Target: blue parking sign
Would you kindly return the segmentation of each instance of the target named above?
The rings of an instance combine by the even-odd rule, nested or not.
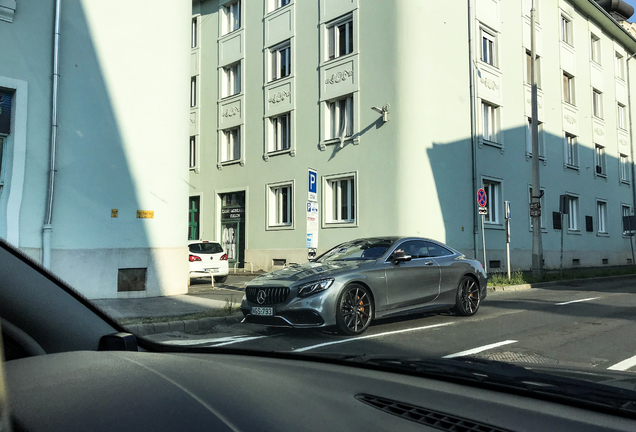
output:
[[[311,201],[317,202],[317,171],[309,167],[308,172],[308,200]]]

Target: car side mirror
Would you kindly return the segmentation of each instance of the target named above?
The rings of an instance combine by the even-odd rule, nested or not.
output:
[[[393,253],[392,258],[393,262],[395,263],[406,262],[411,261],[412,257],[412,256],[408,254],[403,251],[397,251]]]

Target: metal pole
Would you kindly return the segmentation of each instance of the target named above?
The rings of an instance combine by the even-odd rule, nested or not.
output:
[[[510,282],[511,278],[510,259],[510,219],[506,219],[506,242],[507,264],[507,271],[508,279]]]
[[[539,159],[538,126],[538,106],[537,101],[536,64],[536,45],[535,41],[536,13],[535,1],[533,0],[531,12],[531,85],[532,89],[531,94],[532,118],[531,128],[532,136],[532,193],[531,202],[538,206],[539,212],[535,212],[532,217],[533,229],[532,254],[532,268],[533,276],[537,277],[541,277],[543,273],[543,255],[541,231],[540,200],[541,193],[540,184]]]
[[[484,269],[487,274],[487,264],[486,249],[485,240],[484,221],[484,216],[482,213],[481,218],[481,225],[482,237],[483,249]]]
[[[475,70],[473,48],[473,0],[468,0],[468,50],[469,64],[470,96],[471,142],[472,176],[472,191],[477,190],[477,176],[476,149],[477,145],[476,128],[475,86]],[[473,236],[474,258],[478,259],[478,213],[477,208],[473,208]]]
[[[563,272],[563,259],[564,239],[564,228],[563,213],[560,213],[561,223],[561,235],[560,256],[560,273],[562,276]]]

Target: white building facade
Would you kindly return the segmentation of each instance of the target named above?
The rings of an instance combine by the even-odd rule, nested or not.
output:
[[[368,236],[407,235],[432,237],[483,261],[481,224],[474,194],[483,187],[489,196],[484,231],[488,270],[505,270],[505,201],[511,202],[511,269],[530,269],[532,232],[529,211],[531,173],[529,60],[530,56],[530,1],[458,0],[443,2],[334,0],[306,1],[291,0],[229,1],[193,1],[191,71],[189,238],[222,241],[234,265],[266,270],[307,259],[308,169],[318,172],[319,252],[347,240]],[[622,216],[633,214],[634,200],[630,92],[630,57],[636,50],[636,40],[596,3],[586,0],[545,0],[538,2],[536,38],[538,61],[542,226],[545,267],[559,268],[563,236],[563,267],[621,265],[631,263],[630,239],[623,233]],[[568,195],[568,214],[561,216],[559,205],[561,195]]]

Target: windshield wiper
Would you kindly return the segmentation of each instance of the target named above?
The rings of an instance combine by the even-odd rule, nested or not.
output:
[[[514,364],[470,357],[448,359],[426,358],[411,359],[407,358],[372,356],[352,356],[340,356],[343,360],[380,366],[428,377],[499,389],[503,389],[535,397],[544,397],[597,409],[603,411],[611,410],[618,414],[636,418],[636,391],[558,375],[550,373],[539,372]]]

